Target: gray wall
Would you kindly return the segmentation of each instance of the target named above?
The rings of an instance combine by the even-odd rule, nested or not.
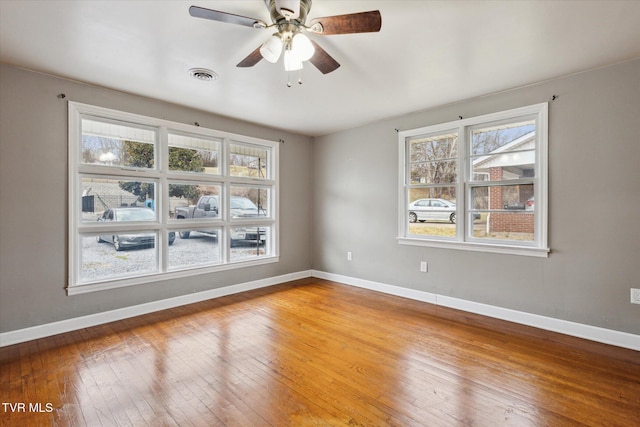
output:
[[[632,333],[640,334],[640,306],[629,304],[629,287],[640,287],[639,274],[634,270],[640,258],[640,180],[637,167],[640,159],[640,60],[380,122],[314,139],[180,107],[0,65],[0,290],[0,333],[156,300],[314,268],[320,270]],[[202,126],[261,138],[287,141],[281,147],[281,263],[74,296],[66,296],[67,256],[67,103],[56,96],[61,92],[70,100],[186,123],[199,122]],[[546,101],[554,94],[559,98],[550,104],[550,239],[553,252],[547,259],[405,246],[397,244],[397,129],[409,129]],[[429,273],[419,273],[419,260],[429,261]],[[346,251],[353,251],[353,261],[346,261]]]
[[[311,215],[312,139],[152,100],[0,65],[0,213],[0,332],[4,332],[181,295],[309,269],[312,265],[310,220]],[[69,100],[186,123],[199,122],[201,126],[271,140],[283,139],[280,161],[280,263],[273,264],[74,296],[67,296],[65,290],[67,274],[67,100]],[[67,94],[66,101],[56,98],[59,93]]]
[[[630,287],[640,288],[640,275],[637,270],[640,259],[640,61],[634,61],[408,115],[318,138],[314,142],[314,269],[454,297],[497,306],[631,333],[640,334],[640,306],[630,304]],[[406,246],[397,244],[398,154],[396,129],[404,130],[455,120],[458,116],[469,117],[547,101],[554,95],[559,97],[549,107],[549,242],[552,252],[548,259]],[[429,273],[419,273],[420,260],[429,261]],[[346,261],[346,251],[353,251],[353,261]]]

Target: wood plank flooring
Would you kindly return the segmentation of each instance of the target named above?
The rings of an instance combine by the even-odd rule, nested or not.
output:
[[[0,349],[0,422],[2,426],[503,426],[640,426],[640,353],[318,279],[303,280],[181,307]]]

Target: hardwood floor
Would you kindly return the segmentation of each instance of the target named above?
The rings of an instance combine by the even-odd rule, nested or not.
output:
[[[0,421],[3,426],[216,426],[324,426],[343,425],[366,426],[539,426],[640,426],[640,353],[436,306],[317,279],[306,279],[286,284],[190,305],[0,349]]]

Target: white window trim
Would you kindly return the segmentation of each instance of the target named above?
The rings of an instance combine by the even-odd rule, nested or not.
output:
[[[550,250],[548,246],[548,102],[532,105],[480,116],[398,132],[398,183],[398,236],[398,244],[460,250],[543,257],[548,257]],[[469,193],[468,177],[469,171],[468,140],[467,129],[471,126],[492,122],[511,119],[529,115],[535,115],[537,124],[536,133],[536,175],[533,182],[537,190],[534,210],[535,214],[534,242],[511,242],[478,240],[466,237]],[[466,218],[458,225],[455,239],[446,239],[431,237],[408,236],[407,193],[407,156],[406,139],[414,136],[444,132],[455,130],[458,134],[458,162],[460,178],[457,187],[458,218]]]
[[[69,221],[68,240],[69,268],[67,294],[72,295],[168,280],[216,272],[279,262],[279,142],[193,126],[181,123],[74,102],[68,102],[68,130],[69,134],[68,171],[69,192],[68,197]],[[223,193],[233,185],[270,188],[270,217],[257,219],[230,219],[227,212],[224,218],[207,221],[179,221],[158,216],[153,223],[133,223],[118,227],[157,231],[161,236],[158,243],[158,272],[130,277],[80,283],[80,242],[82,234],[91,235],[101,228],[81,221],[80,175],[101,174],[101,172],[113,176],[156,180],[157,212],[167,212],[165,193],[169,181],[196,182],[221,185]],[[213,265],[195,266],[178,270],[168,270],[167,254],[163,239],[168,231],[174,231],[196,225],[202,226],[221,227],[224,220],[227,229],[239,226],[267,226],[271,228],[270,255],[243,260],[230,260],[226,243],[222,246],[223,263]],[[152,127],[159,129],[159,139],[156,146],[159,169],[154,170],[117,169],[96,165],[89,166],[81,164],[81,121],[83,116],[92,116]],[[168,145],[168,132],[221,139],[219,158],[221,174],[209,176],[168,170],[168,158],[163,149]],[[269,179],[260,179],[229,176],[229,165],[226,157],[229,143],[239,143],[263,147],[271,149],[271,157],[268,164],[270,172]],[[230,233],[224,232],[227,244]]]

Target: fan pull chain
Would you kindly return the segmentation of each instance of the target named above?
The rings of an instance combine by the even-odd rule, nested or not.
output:
[[[289,71],[287,71],[287,87],[292,87],[291,78],[291,72]],[[298,80],[298,84],[301,85],[302,85],[302,67],[299,71]]]

